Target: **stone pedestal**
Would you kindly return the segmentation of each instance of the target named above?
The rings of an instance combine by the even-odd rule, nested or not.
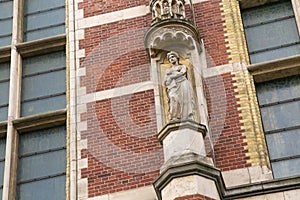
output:
[[[196,200],[204,199],[219,200],[221,195],[222,187],[221,171],[214,167],[212,160],[206,156],[204,140],[207,130],[205,126],[193,121],[188,120],[186,121],[172,122],[167,124],[158,134],[158,139],[163,145],[165,162],[161,168],[160,175],[154,182],[154,186],[159,200],[169,200],[198,199]]]
[[[160,141],[164,148],[164,160],[167,161],[173,156],[178,156],[190,153],[194,153],[202,156],[206,156],[206,154],[204,142],[204,138],[206,135],[207,130],[205,126],[190,120],[174,122],[169,123],[159,132],[158,137],[159,141]]]
[[[224,185],[222,181],[221,174],[220,170],[214,167],[210,159],[206,157],[201,156],[194,153],[190,153],[182,155],[173,157],[163,165],[161,169],[160,176],[155,180],[154,185],[157,195],[159,200],[180,200],[187,199],[200,200],[202,199],[217,200],[221,199],[222,193],[224,190]]]

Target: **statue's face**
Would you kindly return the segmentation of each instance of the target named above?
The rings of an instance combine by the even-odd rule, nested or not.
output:
[[[176,56],[172,54],[172,56],[171,54],[168,58],[168,61],[172,64],[176,64],[178,60]]]

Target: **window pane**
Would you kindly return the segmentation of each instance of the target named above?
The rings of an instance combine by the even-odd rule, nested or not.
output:
[[[0,97],[0,106],[1,106],[8,103],[9,87],[9,81],[1,82],[0,80],[0,92],[1,90]]]
[[[0,17],[1,19],[5,18],[12,17],[13,4],[13,0],[9,0],[5,1],[0,1],[0,9],[1,7]]]
[[[65,95],[59,95],[61,96],[52,97],[45,99],[38,100],[27,102],[22,103],[21,114],[23,116],[27,116],[45,112],[50,111],[62,109],[66,107],[66,100]]]
[[[51,0],[51,2],[48,1],[50,0],[26,0],[26,2],[24,6],[24,12],[27,13],[33,13],[39,11],[52,9],[58,7],[64,6],[65,2],[66,1],[58,0]]]
[[[12,16],[13,12],[12,11],[13,5],[13,1],[12,0],[10,1],[0,1],[0,11],[1,9],[0,16],[0,46],[6,46],[10,44],[11,42],[12,24]]]
[[[295,55],[300,53],[300,44],[296,44],[288,47],[285,47],[274,50],[270,50],[265,52],[257,53],[250,55],[250,57],[251,63],[255,63],[264,62],[269,60],[273,60],[278,59]]]
[[[295,55],[300,53],[300,44],[298,31],[294,15],[292,6],[290,1],[281,1],[274,4],[267,4],[263,6],[247,9],[242,11],[242,15],[246,37],[251,63],[255,63],[267,61],[285,57]]]
[[[275,105],[267,107],[261,108],[261,114],[265,131],[270,131],[285,128],[296,126],[300,125],[300,101],[295,101],[297,102],[292,102],[283,104]]]
[[[300,77],[298,74],[297,76],[289,77],[263,83],[256,84],[256,88],[258,100],[260,107],[264,131],[266,132],[266,139],[272,164],[274,177],[277,178],[286,177],[300,174],[299,166],[300,160],[295,158],[300,156],[300,150],[299,146],[300,134]]]
[[[3,160],[5,157],[5,145],[6,139],[4,138],[0,138],[0,160]]]
[[[8,106],[3,106],[5,107],[0,107],[0,121],[6,121],[7,120],[8,112]]]
[[[10,64],[8,63],[0,63],[0,102],[0,121],[4,121],[7,120],[8,113],[8,109],[9,91],[9,87],[10,69]]]
[[[0,189],[3,185],[4,173],[4,160],[0,161]]]
[[[1,34],[2,38],[3,36],[11,34],[12,30],[12,25],[11,21],[12,23],[11,19],[0,19]]]
[[[294,18],[290,18],[292,19],[287,19],[280,21],[250,28],[246,29],[245,32],[247,39],[248,45],[248,49],[250,53],[254,51],[263,50],[267,49],[268,48],[277,47],[281,45],[291,44],[299,41],[299,36],[297,32],[297,30],[296,23]],[[290,30],[288,31],[285,30]]]
[[[1,190],[3,185],[4,175],[4,169],[5,155],[6,139],[4,138],[0,138],[0,188]],[[1,197],[2,191],[2,190],[0,192],[0,200],[2,196]]]
[[[262,105],[286,100],[300,97],[300,76],[294,76],[292,77],[287,78],[283,79],[280,79],[273,81],[262,83],[256,84],[256,88],[259,104]]]
[[[65,126],[62,126],[58,127],[36,131],[29,134],[22,134],[20,137],[19,145],[19,149],[20,155],[29,154],[31,154],[35,152],[45,151],[50,149],[54,149],[58,148],[65,147],[66,143],[66,141],[65,134],[66,130]]]
[[[57,94],[64,93],[65,91],[65,79],[66,73],[65,75],[65,70],[61,70],[59,71],[51,72],[43,74],[27,77],[23,78],[23,83],[26,87],[23,88],[22,95],[22,100],[26,100],[34,98],[47,96],[50,94]]]
[[[298,159],[294,159],[277,162],[273,162],[272,165],[274,178],[281,178],[290,176],[299,175],[300,173],[300,158],[296,158]]]
[[[24,5],[24,15],[25,13],[24,22],[24,40],[27,41],[43,38],[56,35],[61,34],[65,32],[64,23],[65,25],[65,9],[64,5],[65,1],[63,0],[45,1],[47,0],[25,0]]]
[[[242,14],[244,26],[254,25],[255,24],[259,24],[266,21],[271,21],[276,19],[294,15],[292,6],[289,0],[284,2],[273,4],[268,4],[264,6],[261,6],[250,9],[244,10],[243,9]]]
[[[46,177],[49,175],[61,174],[65,172],[66,170],[66,154],[65,150],[60,150],[58,151],[57,151],[36,155],[25,157],[19,159],[19,165],[23,167],[22,168],[18,168],[18,176],[19,176],[18,180],[19,182],[24,181],[26,181],[37,178]]]
[[[65,29],[64,25],[59,26],[51,27],[41,30],[37,30],[30,32],[25,33],[24,35],[24,39],[25,41],[29,41],[39,39],[45,37],[49,37],[63,33]]]
[[[64,23],[65,14],[64,12],[64,8],[59,8],[59,9],[47,11],[40,13],[30,15],[26,18],[25,25],[27,31],[35,30],[35,29],[49,26],[53,26],[59,24]],[[54,19],[54,15],[55,16],[55,20],[48,20],[50,19]],[[46,24],[44,23],[47,22]]]
[[[52,71],[59,69],[66,66],[66,62],[65,53],[64,51],[60,51],[58,52],[57,52],[46,54],[28,58],[23,60],[23,76],[26,75],[30,75],[43,72]]]
[[[0,81],[3,81],[9,79],[10,75],[10,63],[0,63]]]
[[[281,132],[273,134],[267,134],[266,137],[267,142],[271,159],[276,159],[284,157],[299,155],[300,155],[299,140],[300,142],[300,129],[295,130],[282,132]]]
[[[26,183],[18,186],[17,191],[17,199],[20,200],[65,200],[65,192],[66,194],[65,186],[66,180],[65,176],[59,176],[52,178],[38,181]]]
[[[0,46],[6,46],[10,44],[11,42],[11,36],[7,36],[3,37],[0,36]]]
[[[56,52],[45,55],[28,58],[24,59],[23,66],[23,77],[21,97],[22,104],[21,111],[21,116],[26,116],[39,113],[65,108],[66,104],[65,96],[66,86],[65,56],[65,52]]]
[[[56,199],[65,199],[65,193],[66,181],[65,177],[66,167],[66,130],[64,125],[59,127],[52,128],[26,133],[20,134],[19,139],[19,155],[17,179],[17,199],[23,200]]]

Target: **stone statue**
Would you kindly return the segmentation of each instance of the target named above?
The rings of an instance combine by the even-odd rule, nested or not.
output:
[[[194,120],[194,112],[193,114],[194,106],[194,102],[193,89],[191,83],[187,78],[187,67],[179,63],[179,56],[177,52],[172,51],[167,54],[167,58],[170,64],[171,62],[171,67],[166,70],[165,78],[164,83],[166,87],[167,91],[168,107],[169,120],[172,121],[181,120],[185,120],[189,119]]]
[[[166,0],[163,2],[163,18],[167,18],[165,19],[172,17],[173,15],[170,8],[169,2]]]

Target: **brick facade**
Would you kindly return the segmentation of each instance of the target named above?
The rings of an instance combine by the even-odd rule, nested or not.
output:
[[[81,170],[81,176],[88,179],[88,196],[92,197],[145,186],[150,185],[158,175],[158,170],[162,163],[162,156],[161,147],[158,143],[155,135],[157,131],[153,103],[153,91],[146,91],[126,96],[94,102],[88,105],[87,113],[82,114],[82,120],[88,120],[88,130],[81,133],[82,139],[88,139],[87,149],[81,150],[82,158],[88,158],[88,167]]]
[[[144,35],[151,23],[151,14],[145,9],[144,15],[136,16],[129,12],[133,17],[117,14],[113,22],[97,21],[96,17],[105,19],[105,14],[122,11],[138,7],[142,10],[149,5],[149,1],[115,0],[104,1],[100,0],[81,0],[77,4],[78,13],[82,14],[79,25],[77,41],[78,83],[78,120],[79,132],[78,141],[83,146],[79,150],[78,160],[85,163],[78,168],[79,174],[79,180],[84,183],[82,199],[85,199],[151,185],[159,174],[159,170],[163,163],[163,156],[162,147],[157,140],[158,127],[155,100],[157,93],[153,88],[141,89],[143,84],[150,82],[152,77],[150,61],[144,46]],[[215,158],[215,166],[224,171],[246,168],[252,166],[252,150],[248,148],[245,126],[241,109],[241,103],[235,74],[230,72],[219,72],[215,75],[204,77],[205,91],[208,109],[209,128],[214,150],[212,151],[207,144],[208,156]],[[241,62],[247,59],[237,60],[237,54],[231,39],[228,35],[228,16],[224,14],[224,0],[207,0],[194,3],[194,11],[195,23],[204,42],[207,65],[210,70],[235,62]],[[212,199],[201,195],[193,195],[175,199],[181,200]],[[85,19],[96,24],[95,25],[83,24]],[[191,10],[186,6],[188,16],[191,20]],[[126,88],[132,88],[129,92]]]
[[[195,15],[196,22],[195,22],[200,34],[201,39],[203,39],[207,57],[208,67],[213,67],[226,64],[230,61],[229,54],[227,51],[227,45],[223,22],[224,24],[221,8],[221,0],[213,0],[211,1],[206,1],[194,5]]]
[[[86,67],[86,76],[81,78],[81,85],[86,87],[87,93],[111,89],[131,84],[150,80],[150,70],[149,61],[143,43],[143,38],[149,18],[141,17],[122,21],[85,29],[85,36],[84,40],[80,40],[79,45],[80,49],[85,49],[85,57],[81,59],[80,67]]]
[[[232,79],[234,76],[229,73],[220,76],[210,77],[205,80],[206,86],[208,104],[209,116],[209,123],[211,131],[211,136],[213,141],[215,157],[216,161],[216,167],[226,171],[235,169],[249,167],[250,165],[246,163],[248,158],[246,155],[247,151],[244,147],[248,144],[243,141],[247,137],[243,136],[244,129],[240,128],[244,125],[240,121],[240,119],[237,101],[235,97],[236,92],[235,91],[236,87],[232,84],[236,81]]]
[[[92,0],[88,1],[84,1],[81,3],[79,3],[79,8],[84,10],[84,17],[89,17],[93,16],[107,13],[121,10],[129,8],[143,5],[146,6],[150,3],[149,2],[148,0],[141,0],[137,1],[125,0],[124,1],[120,0]]]

